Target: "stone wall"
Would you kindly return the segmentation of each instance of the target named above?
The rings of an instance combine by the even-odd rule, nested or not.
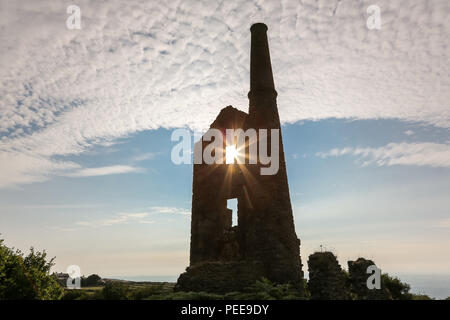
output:
[[[372,260],[367,260],[363,258],[359,258],[355,261],[348,261],[349,275],[349,279],[352,293],[354,294],[356,299],[361,300],[386,300],[391,299],[390,294],[381,281],[381,289],[369,289],[367,285],[367,280],[371,274],[367,273],[368,266],[376,265]]]
[[[194,266],[188,267],[185,273],[181,274],[175,288],[176,291],[181,291],[212,292],[222,294],[232,292],[241,292],[245,289],[253,285],[264,276],[265,272],[263,263],[242,261],[236,262],[218,262],[207,262],[198,264]]]
[[[346,281],[344,272],[339,264],[335,255],[330,252],[316,252],[309,256],[308,263],[309,276],[308,287],[312,299],[321,300],[345,300],[350,299],[348,288],[346,286]]]

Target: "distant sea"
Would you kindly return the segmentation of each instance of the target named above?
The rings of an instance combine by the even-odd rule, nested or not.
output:
[[[403,282],[408,283],[411,287],[411,292],[418,294],[425,294],[431,297],[438,299],[444,299],[450,296],[450,275],[441,275],[437,274],[433,275],[405,274],[397,274],[398,278]]]
[[[408,283],[411,287],[411,292],[417,294],[425,294],[433,298],[440,299],[444,299],[450,296],[450,275],[430,275],[408,274],[399,274],[395,276],[398,276],[402,282]],[[177,282],[178,275],[175,276],[108,276],[104,278],[109,278],[133,281],[167,282]]]
[[[131,281],[142,282],[140,281],[155,282],[176,282],[178,278],[178,275],[174,276],[104,276],[104,278],[110,279],[114,279]]]

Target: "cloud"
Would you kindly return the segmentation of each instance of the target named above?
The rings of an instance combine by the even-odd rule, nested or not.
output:
[[[190,215],[190,210],[184,209],[185,208],[169,207],[154,206],[148,208],[149,210],[144,212],[132,213],[123,213],[117,214],[112,217],[108,218],[93,220],[89,220],[79,221],[74,224],[79,226],[94,227],[102,227],[128,223],[151,224],[155,221],[147,219],[149,215],[159,214],[182,215]]]
[[[437,222],[439,223],[437,225],[442,228],[449,228],[450,230],[450,219],[443,219]]]
[[[9,205],[1,206],[4,208],[8,208],[33,209],[58,209],[56,210],[63,209],[83,209],[100,207],[103,205],[99,204],[82,204],[78,203],[76,204],[41,204],[15,205],[11,206]]]
[[[383,147],[375,148],[348,147],[340,149],[336,148],[326,152],[319,152],[315,154],[323,158],[350,155],[357,156],[364,166],[373,164],[377,166],[408,165],[438,167],[450,167],[450,144],[426,143],[391,143]]]
[[[146,152],[148,153],[143,153],[132,157],[131,160],[133,162],[139,162],[143,161],[150,160],[156,157],[159,153],[155,152]]]
[[[329,118],[368,119],[391,118],[419,122],[450,128],[450,83],[449,38],[450,22],[446,14],[450,9],[448,0],[403,2],[383,0],[376,1],[381,10],[382,30],[368,30],[366,25],[368,1],[311,0],[297,1],[181,1],[76,1],[81,10],[82,30],[66,29],[66,2],[1,0],[0,38],[2,45],[0,49],[2,77],[0,84],[0,159],[11,171],[2,173],[1,187],[46,180],[78,165],[63,158],[91,150],[95,146],[113,144],[117,139],[141,131],[162,128],[189,127],[197,130],[207,127],[222,107],[231,104],[246,111],[249,82],[249,27],[252,22],[263,21],[269,25],[269,38],[281,120],[285,124],[307,119],[319,120]]]
[[[292,158],[294,159],[305,158],[308,156],[305,154],[300,154],[294,153],[296,154],[292,154]]]
[[[146,212],[140,213],[122,213],[111,218],[107,218],[98,220],[79,221],[74,224],[81,226],[94,227],[99,227],[110,226],[120,224],[130,223],[151,224],[155,222],[153,221],[144,219],[150,214]]]
[[[81,169],[75,172],[68,174],[68,176],[75,177],[83,177],[100,176],[116,174],[133,173],[140,172],[143,170],[142,168],[125,165],[114,165],[110,166],[91,168],[87,168]]]
[[[68,171],[80,168],[79,165],[71,161],[55,160],[28,152],[24,150],[17,152],[13,148],[7,151],[1,151],[2,147],[0,143],[0,187],[7,187],[16,186],[22,184],[27,184],[35,182],[41,182],[47,180],[50,175],[64,174]]]
[[[184,209],[185,208],[169,207],[163,207],[153,206],[155,207],[150,207],[150,208],[153,213],[166,214],[174,214],[189,215],[191,214],[190,210]]]

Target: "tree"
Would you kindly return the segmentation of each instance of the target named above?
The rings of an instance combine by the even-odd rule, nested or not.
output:
[[[381,279],[383,284],[387,289],[391,295],[394,300],[411,300],[412,298],[412,294],[408,291],[410,291],[410,285],[406,283],[402,283],[400,279],[396,277],[392,277],[387,274],[382,274]]]
[[[59,299],[62,295],[63,289],[58,283],[56,278],[50,274],[50,270],[54,263],[54,257],[47,262],[47,254],[45,251],[39,252],[32,247],[29,254],[25,258],[21,251],[9,248],[3,244],[4,239],[0,239],[0,300],[37,299],[42,299],[46,300],[55,299]]]
[[[81,282],[81,284],[84,288],[84,286],[88,287],[95,286],[100,284],[101,278],[99,275],[95,274],[91,274],[86,278],[82,277]]]

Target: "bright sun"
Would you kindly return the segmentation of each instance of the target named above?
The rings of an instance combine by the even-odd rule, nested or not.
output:
[[[233,145],[231,146],[227,146],[226,149],[226,164],[233,164],[235,159],[237,158],[238,154],[238,152],[235,146]]]

